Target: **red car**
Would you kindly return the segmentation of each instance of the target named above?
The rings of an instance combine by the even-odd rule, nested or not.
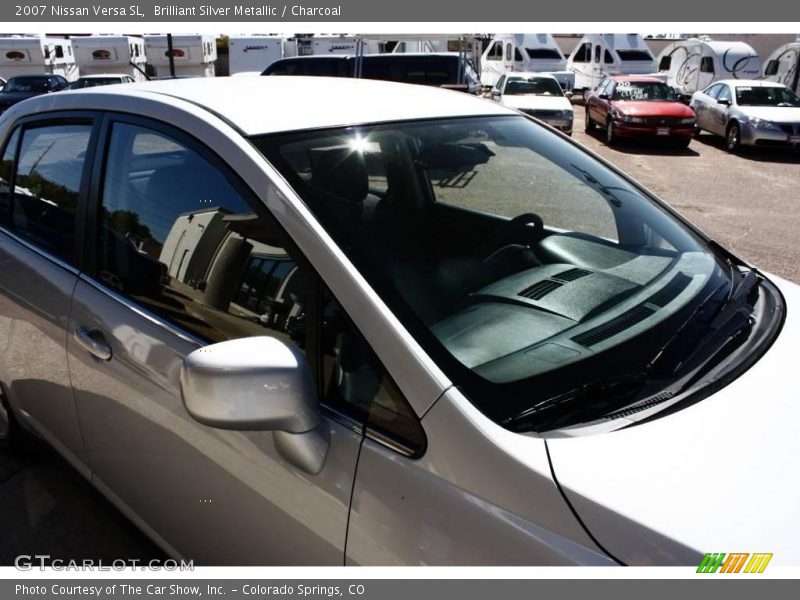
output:
[[[587,99],[585,129],[587,133],[599,126],[605,130],[606,141],[610,146],[616,143],[622,138],[663,137],[682,147],[688,146],[695,132],[696,116],[692,109],[679,101],[674,91],[661,80],[653,77],[633,76],[618,76],[608,78],[601,82]]]

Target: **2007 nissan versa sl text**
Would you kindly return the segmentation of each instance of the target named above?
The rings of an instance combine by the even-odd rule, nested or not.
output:
[[[772,564],[800,563],[800,483],[790,465],[800,452],[800,397],[795,369],[800,336],[798,287],[756,270],[699,231],[631,179],[556,131],[499,104],[450,91],[355,79],[256,77],[165,81],[72,91],[35,98],[12,107],[0,120],[0,379],[3,391],[2,438],[11,445],[20,426],[46,439],[169,554],[207,564],[698,564],[706,552],[731,549],[774,553]]]

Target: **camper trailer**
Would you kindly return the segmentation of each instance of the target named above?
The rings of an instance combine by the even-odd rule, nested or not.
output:
[[[633,75],[654,74],[656,67],[655,58],[640,34],[587,34],[581,39],[567,60],[567,69],[575,74],[574,91],[585,96],[606,77],[620,75]]]
[[[233,36],[229,38],[228,46],[229,50],[229,75],[252,72],[260,74],[266,68],[274,62],[284,57],[284,45],[286,38],[280,36],[262,35],[252,35],[248,36]]]
[[[117,35],[93,35],[84,37],[74,37],[72,41],[76,62],[82,76],[111,73],[122,75],[129,75],[136,81],[146,80],[145,68],[146,62],[144,42],[141,38]]]
[[[784,45],[779,48],[765,61],[762,74],[764,79],[777,82],[782,83],[791,89],[796,93],[800,94],[800,35],[798,41]]]
[[[14,76],[45,73],[62,76],[68,81],[74,81],[78,76],[78,69],[76,65],[71,41],[66,39],[41,37],[6,37],[0,39],[0,77],[8,79]]]
[[[217,56],[215,35],[186,34],[186,35],[172,35],[172,55],[176,77],[213,77],[215,73],[215,63]],[[167,35],[145,35],[144,40],[147,62],[153,67],[158,78],[166,78],[171,76],[170,65],[170,55]]]
[[[348,55],[360,53],[358,47],[361,43],[361,53],[366,54],[380,53],[384,49],[381,41],[360,36],[344,35],[316,35],[312,36],[300,36],[286,40],[284,44],[284,57],[330,55],[343,54]]]
[[[487,43],[480,60],[481,83],[485,86],[494,87],[502,75],[511,72],[525,72],[548,73],[555,77],[563,89],[572,90],[574,86],[574,75],[566,69],[566,59],[557,43],[550,34],[495,34]]]
[[[743,42],[714,41],[709,38],[692,38],[678,41],[665,47],[659,55],[658,70],[661,75],[666,75],[666,82],[684,96],[689,96],[696,91],[703,90],[715,81],[725,79],[755,79],[761,77],[761,60],[755,50],[749,45]]]

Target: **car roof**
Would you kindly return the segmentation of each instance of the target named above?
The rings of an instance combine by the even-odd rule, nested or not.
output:
[[[628,82],[635,83],[633,82],[648,83],[664,83],[663,79],[655,77],[649,76],[632,76],[613,76],[611,79],[616,82]]]
[[[778,82],[765,80],[734,79],[733,79],[726,79],[717,81],[709,85],[713,85],[718,83],[722,83],[735,86],[760,87],[788,87],[783,84]]]
[[[101,74],[89,74],[80,76],[79,79],[89,79],[108,78],[112,77],[119,78],[127,76],[127,74],[119,73],[103,73]]]
[[[552,74],[540,72],[515,71],[515,72],[508,73],[508,78],[509,80],[517,77],[522,78],[530,78],[534,77],[546,79],[552,79],[558,81]]]
[[[116,86],[98,87],[62,92],[57,94],[73,107],[76,94],[104,94],[160,98],[166,103],[174,104],[174,98],[180,98],[214,113],[235,126],[246,135],[253,135],[370,123],[437,118],[489,115],[513,115],[517,113],[494,102],[473,96],[461,91],[444,90],[428,86],[351,78],[290,76],[261,76],[236,78],[224,77],[152,81]],[[50,102],[58,102],[54,95]]]

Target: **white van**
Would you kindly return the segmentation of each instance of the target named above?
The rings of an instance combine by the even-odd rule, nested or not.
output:
[[[713,82],[724,79],[758,79],[761,75],[761,60],[756,51],[749,45],[743,42],[716,41],[703,37],[677,41],[665,47],[659,55],[658,64],[659,73],[666,76],[666,82],[677,90],[679,94],[690,95],[696,91],[703,90]]]
[[[564,90],[572,90],[574,86],[574,75],[566,69],[566,58],[554,38],[549,34],[495,34],[486,45],[480,60],[481,83],[486,86],[494,87],[501,76],[510,72],[523,72],[548,73],[554,76]]]
[[[250,35],[248,36],[231,36],[228,41],[229,55],[229,74],[233,75],[241,73],[254,72],[259,74],[272,63],[284,57],[284,45],[287,39],[281,36],[267,35]]]
[[[654,74],[656,67],[655,57],[640,34],[586,34],[579,42],[567,60],[567,69],[575,74],[574,88],[575,94],[582,94],[585,98],[590,90],[594,89],[607,76],[623,75]]]
[[[78,70],[73,53],[73,47],[70,40],[59,38],[35,37],[2,37],[0,41],[0,77],[7,79],[18,75],[39,74],[45,73],[59,75],[71,82],[78,78]]]
[[[781,46],[767,58],[764,64],[762,75],[764,79],[777,82],[782,83],[791,89],[796,93],[800,93],[800,36],[798,41]]]
[[[118,35],[93,35],[72,38],[75,59],[81,75],[92,75],[109,73],[130,75],[135,81],[143,81],[147,79],[145,72],[146,60],[144,42],[141,38],[137,37]]]
[[[172,35],[172,54],[176,76],[191,77],[215,77],[215,64],[217,57],[216,40],[214,35],[200,34]],[[158,78],[171,77],[168,41],[166,35],[145,35],[144,40],[147,62],[152,65]]]

